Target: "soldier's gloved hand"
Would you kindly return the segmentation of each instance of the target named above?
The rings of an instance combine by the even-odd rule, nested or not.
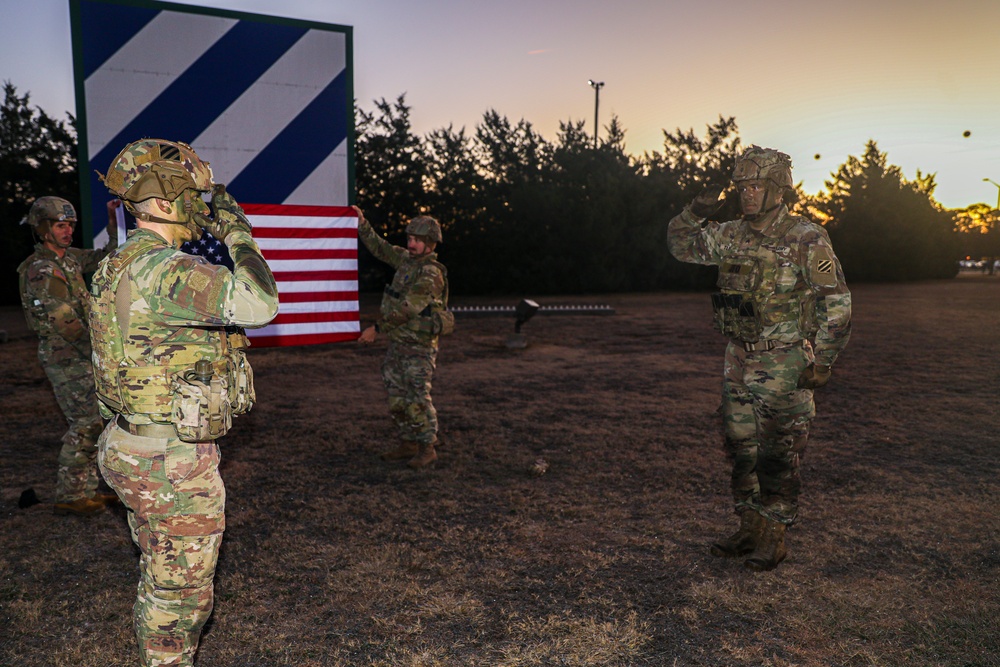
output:
[[[252,234],[252,227],[242,208],[231,195],[226,192],[224,185],[218,184],[213,188],[213,192],[210,205],[213,212],[213,218],[205,227],[213,236],[220,240],[224,240],[231,232],[238,229]]]
[[[700,218],[709,218],[721,209],[726,200],[722,196],[724,189],[716,185],[710,185],[705,187],[693,201],[690,207],[692,214]]]
[[[811,364],[804,369],[799,378],[797,384],[798,388],[813,389],[822,387],[826,385],[831,377],[832,371],[830,367],[816,364]]]

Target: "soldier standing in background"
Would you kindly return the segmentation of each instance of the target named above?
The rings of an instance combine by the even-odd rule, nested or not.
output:
[[[784,530],[796,520],[800,488],[799,465],[815,410],[812,391],[828,383],[833,363],[849,341],[851,326],[851,295],[825,229],[804,218],[790,214],[785,202],[786,195],[794,193],[790,157],[775,150],[752,146],[736,159],[732,180],[738,192],[743,218],[729,222],[702,224],[721,207],[721,188],[708,188],[668,224],[668,243],[673,256],[682,261],[719,266],[718,293],[713,294],[714,324],[730,341],[726,351],[723,387],[723,410],[726,452],[733,465],[731,487],[741,524],[736,533],[712,545],[712,555],[729,558],[750,554],[744,565],[753,571],[771,570],[785,558]]]
[[[375,257],[396,269],[391,285],[385,288],[378,321],[361,332],[359,340],[363,345],[373,343],[378,332],[384,332],[390,341],[382,368],[383,381],[388,393],[389,410],[402,442],[395,448],[382,454],[382,459],[388,461],[408,459],[408,466],[418,470],[437,460],[438,428],[437,415],[431,399],[431,388],[438,350],[439,336],[451,333],[454,325],[453,315],[447,310],[448,293],[447,272],[434,251],[442,236],[439,222],[428,216],[417,216],[407,226],[407,248],[395,246],[382,239],[371,227],[357,206],[359,238]]]
[[[187,144],[146,138],[129,145],[116,157],[103,181],[137,219],[137,228],[120,248],[100,264],[92,284],[91,330],[96,387],[103,414],[111,420],[99,438],[99,463],[103,474],[127,507],[132,536],[140,551],[140,583],[132,617],[143,666],[192,666],[202,628],[213,608],[213,580],[225,523],[225,488],[219,473],[220,450],[216,442],[230,427],[232,417],[249,411],[255,401],[252,373],[244,351],[248,344],[242,326],[263,326],[277,315],[278,295],[274,278],[252,237],[250,222],[235,200],[213,182],[211,169]],[[178,250],[183,242],[200,239],[204,228],[226,244],[235,264],[233,271]],[[211,217],[202,196],[211,190]]]
[[[101,259],[117,246],[117,229],[114,205],[109,205],[108,242],[103,250],[75,249],[72,244],[77,217],[72,204],[61,197],[47,196],[36,199],[25,220],[38,240],[33,253],[18,268],[21,300],[27,324],[39,337],[39,359],[52,385],[58,403],[69,424],[59,453],[56,491],[53,509],[55,514],[91,515],[103,511],[107,503],[118,501],[113,495],[98,492],[97,439],[103,427],[95,393],[88,325],[89,305],[84,275],[94,270]]]

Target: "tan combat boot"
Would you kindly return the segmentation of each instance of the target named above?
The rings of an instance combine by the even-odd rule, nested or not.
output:
[[[436,441],[431,443],[421,443],[419,446],[419,452],[408,462],[408,466],[413,469],[420,469],[425,467],[436,461],[437,457],[435,449]]]
[[[745,555],[754,551],[757,545],[764,519],[759,513],[753,510],[745,510],[740,514],[741,526],[733,535],[713,543],[710,551],[713,556],[730,558]]]
[[[55,515],[74,515],[87,516],[97,514],[103,511],[106,507],[105,502],[91,498],[82,498],[80,499],[66,503],[55,503],[53,507],[53,511]]]
[[[787,551],[784,542],[784,537],[787,525],[771,520],[765,519],[760,539],[756,548],[751,555],[744,563],[746,568],[758,572],[772,570],[786,557]]]
[[[407,459],[411,459],[418,454],[419,450],[418,444],[413,441],[404,441],[394,449],[383,453],[379,457],[384,461],[395,461]]]
[[[116,493],[112,492],[106,492],[99,489],[91,499],[104,503],[107,506],[114,506],[120,504],[120,500]]]

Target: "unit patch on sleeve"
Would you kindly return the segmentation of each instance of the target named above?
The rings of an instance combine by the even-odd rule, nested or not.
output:
[[[815,249],[811,255],[810,264],[810,282],[819,287],[833,287],[837,285],[837,277],[835,265],[835,258],[830,248],[821,246]]]

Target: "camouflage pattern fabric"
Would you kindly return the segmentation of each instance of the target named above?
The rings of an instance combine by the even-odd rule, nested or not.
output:
[[[103,427],[95,391],[91,360],[91,348],[87,328],[89,304],[83,273],[92,271],[114,246],[113,240],[104,250],[68,248],[62,258],[43,244],[37,244],[33,253],[18,267],[21,301],[28,326],[39,335],[38,358],[52,385],[56,399],[70,427],[63,436],[59,454],[55,503],[69,503],[94,496],[98,483],[96,460],[96,440]]]
[[[239,386],[238,368],[246,369],[242,381],[252,383],[241,326],[264,326],[277,314],[278,296],[274,279],[249,231],[233,231],[224,239],[234,259],[234,271],[178,251],[152,230],[141,228],[130,233],[128,240],[99,266],[92,283],[91,328],[98,393],[104,409],[113,417],[99,439],[99,462],[106,477],[127,508],[133,539],[141,551],[140,584],[133,616],[143,666],[192,665],[202,627],[212,610],[213,578],[224,527],[225,489],[218,471],[219,449],[214,441],[190,443],[177,439],[171,423],[171,379],[175,373],[190,370],[198,359],[206,359],[231,388]],[[151,429],[168,432],[169,436],[147,437]],[[126,419],[132,426],[124,430],[117,420]],[[236,410],[235,414],[248,410],[253,401]]]
[[[851,297],[841,268],[824,228],[792,214],[782,205],[772,222],[762,231],[754,231],[746,220],[703,224],[687,207],[668,224],[668,242],[672,254],[681,261],[720,266],[718,285],[723,296],[735,296],[753,305],[755,330],[745,338],[734,337],[727,349],[723,390],[723,405],[726,451],[733,464],[732,489],[738,513],[750,507],[776,522],[791,524],[797,515],[800,486],[799,460],[804,451],[811,421],[815,413],[812,390],[796,388],[798,378],[810,362],[831,367],[849,340],[851,329]],[[744,342],[756,344],[756,351],[746,351]]]
[[[225,330],[227,326],[263,326],[276,315],[278,298],[273,276],[248,231],[234,231],[224,240],[234,260],[234,271],[170,247],[158,234],[145,228],[130,232],[128,240],[96,271],[91,291],[95,295],[91,324],[98,395],[109,410],[126,415],[135,424],[171,423],[172,394],[171,385],[173,375],[192,368],[199,359],[208,359],[233,388],[238,382],[234,375],[238,367],[246,364],[242,349],[249,344],[241,333]],[[120,335],[124,326],[128,334]]]
[[[437,348],[407,345],[390,340],[382,369],[383,382],[387,391],[390,415],[402,440],[426,444],[435,443],[438,429],[437,415],[431,399],[432,380],[436,362]]]
[[[175,438],[147,438],[133,435],[111,424],[102,434],[100,444],[100,464],[102,472],[128,509],[128,518],[133,540],[140,549],[140,582],[133,610],[133,624],[140,650],[141,664],[146,667],[193,665],[201,631],[213,608],[213,579],[225,524],[225,488],[218,469],[220,456],[216,442],[188,443]]]
[[[749,508],[774,521],[790,524],[796,519],[800,486],[799,464],[807,443],[809,426],[815,414],[813,390],[796,388],[800,373],[813,359],[811,344],[806,342],[764,352],[746,352],[741,345],[730,343],[726,349],[723,390],[724,447],[732,466],[731,486],[737,513]]]
[[[377,327],[389,337],[389,345],[382,369],[382,377],[388,393],[390,413],[402,439],[430,444],[436,441],[438,428],[436,413],[431,400],[431,384],[436,362],[439,337],[434,331],[433,317],[429,313],[435,308],[444,308],[445,275],[435,253],[416,259],[411,258],[406,248],[392,245],[379,236],[362,217],[359,221],[359,238],[373,255],[396,269],[392,282],[383,295]]]

